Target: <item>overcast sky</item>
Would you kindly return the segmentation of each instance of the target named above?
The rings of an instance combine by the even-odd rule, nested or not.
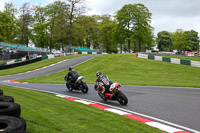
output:
[[[96,14],[100,15],[105,14],[110,14],[112,15],[117,11],[127,4],[132,4],[141,3],[145,5],[150,11],[152,14],[152,22],[151,24],[153,28],[154,26],[154,31],[155,35],[160,31],[165,30],[171,32],[175,32],[177,28],[178,29],[182,29],[185,31],[190,30],[194,30],[200,33],[200,0],[85,0],[88,8],[90,8],[90,9],[87,14]],[[16,7],[21,7],[24,2],[27,2],[44,6],[51,3],[56,0],[0,0],[0,9],[2,10],[5,2],[13,2]]]

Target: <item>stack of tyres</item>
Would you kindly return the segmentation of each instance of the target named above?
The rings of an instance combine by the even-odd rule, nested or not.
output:
[[[20,104],[18,104],[14,102],[14,98],[11,96],[4,96],[3,94],[3,90],[0,89],[0,133],[2,132],[11,133],[26,133],[26,122],[21,116],[20,118],[21,112],[21,108]]]

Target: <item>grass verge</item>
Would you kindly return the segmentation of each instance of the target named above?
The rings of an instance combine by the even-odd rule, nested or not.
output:
[[[50,65],[51,64],[67,59],[69,59],[77,57],[83,56],[85,55],[72,55],[68,56],[64,56],[48,59],[44,60],[34,63],[33,63],[26,65],[22,66],[9,69],[1,70],[0,71],[0,76],[9,75],[17,74],[18,73],[22,73],[24,72],[33,70],[39,68]]]
[[[163,133],[163,131],[156,129],[137,121],[115,114],[95,108],[94,107],[71,101],[57,97],[53,95],[25,89],[5,86],[0,85],[0,89],[4,90],[4,95],[6,95],[14,97],[16,103],[21,104],[21,117],[27,121],[27,131],[34,133],[42,133],[46,132],[51,133],[103,133],[107,132],[124,133]]]
[[[94,84],[96,77],[96,72],[101,71],[105,74],[109,76],[110,79],[114,82],[119,82],[123,85],[137,85],[160,86],[167,86],[196,87],[200,87],[200,81],[199,83],[200,75],[200,69],[195,67],[188,66],[175,64],[164,62],[139,58],[135,58],[133,54],[111,54],[109,55],[103,55],[95,58],[77,66],[74,68],[78,71],[79,75],[83,75],[89,84]],[[24,80],[20,80],[20,81],[36,83],[64,83],[63,79],[68,70],[64,71],[58,73],[47,76],[29,79]]]

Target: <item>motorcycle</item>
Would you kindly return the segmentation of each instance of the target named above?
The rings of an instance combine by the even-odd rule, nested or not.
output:
[[[120,88],[121,86],[121,84],[119,83],[114,83],[110,86],[109,91],[111,92],[112,96],[111,98],[110,95],[106,93],[104,96],[101,92],[102,90],[100,89],[96,90],[96,89],[94,90],[98,91],[98,95],[105,101],[110,100],[116,100],[122,105],[126,105],[128,102],[128,100],[125,94],[121,92]]]
[[[76,90],[80,90],[84,93],[87,93],[88,91],[89,90],[87,85],[86,82],[83,81],[84,76],[80,76],[76,79],[75,83],[73,83],[69,84],[67,78],[67,77],[66,75],[64,79],[66,82],[66,86],[69,90],[70,91]]]

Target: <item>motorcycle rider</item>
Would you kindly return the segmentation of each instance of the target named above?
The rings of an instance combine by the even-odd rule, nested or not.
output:
[[[110,86],[114,83],[108,78],[109,77],[105,75],[100,71],[99,70],[96,74],[97,78],[96,81],[96,85],[95,83],[94,88],[96,91],[99,90],[102,96],[103,95],[105,98],[106,99],[112,99],[112,95],[109,90]]]
[[[69,83],[67,84],[75,85],[75,82],[79,76],[77,72],[74,68],[70,66],[69,68],[69,72],[68,73],[65,77],[67,82]]]

